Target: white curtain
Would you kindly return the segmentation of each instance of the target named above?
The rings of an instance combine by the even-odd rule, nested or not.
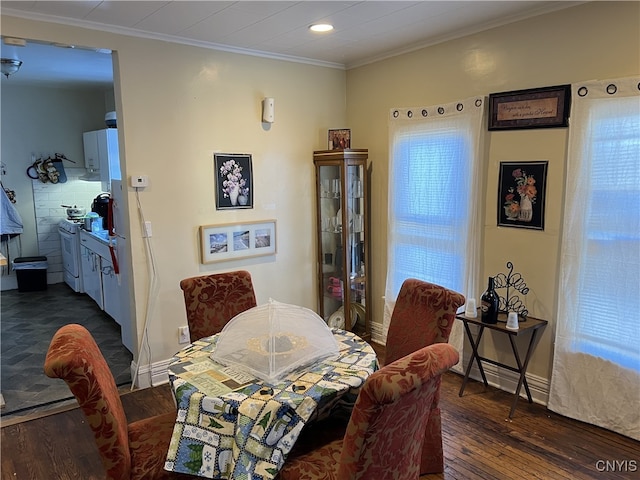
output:
[[[563,415],[603,427],[640,441],[640,77],[607,81],[595,81],[573,85],[566,180],[564,221],[562,239],[555,348],[548,408]]]
[[[475,97],[456,102],[428,107],[400,108],[391,109],[389,120],[389,158],[388,257],[383,328],[386,335],[397,295],[404,279],[412,277],[437,284],[464,294],[466,298],[474,297],[478,291],[482,215],[481,207],[483,145],[485,120],[485,97]],[[462,355],[463,333],[460,323],[455,321],[449,341]]]

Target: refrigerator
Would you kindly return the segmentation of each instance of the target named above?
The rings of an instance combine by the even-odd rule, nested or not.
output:
[[[129,274],[131,263],[126,233],[127,217],[126,203],[124,199],[126,195],[126,187],[121,180],[111,180],[111,198],[113,199],[111,211],[113,222],[113,230],[109,234],[115,233],[115,255],[118,266],[118,271],[112,292],[117,298],[120,306],[117,321],[121,327],[121,334],[123,345],[133,353],[135,350],[136,338],[133,326],[130,295],[132,289]]]

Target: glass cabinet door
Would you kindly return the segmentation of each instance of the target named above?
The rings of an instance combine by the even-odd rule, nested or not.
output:
[[[349,224],[345,236],[348,253],[349,264],[347,274],[349,286],[349,313],[351,330],[357,333],[361,333],[367,331],[366,320],[366,275],[365,248],[365,201],[363,184],[365,181],[364,176],[365,168],[363,164],[346,166],[346,199],[347,210],[344,221]]]
[[[317,194],[319,313],[330,326],[352,331],[366,340],[370,340],[370,314],[365,303],[368,295],[367,273],[369,249],[366,229],[368,188],[367,181],[367,150],[314,151],[314,162],[316,166]]]
[[[319,247],[321,263],[323,294],[321,298],[321,309],[325,321],[344,304],[344,251],[342,233],[343,221],[341,208],[342,202],[342,191],[343,179],[341,165],[323,165],[318,167],[318,176],[320,189],[319,210],[321,238]]]

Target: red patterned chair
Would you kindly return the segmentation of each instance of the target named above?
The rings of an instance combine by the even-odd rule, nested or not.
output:
[[[314,435],[304,435],[304,440],[312,443],[295,445],[279,474],[278,480],[351,480],[355,479],[372,480],[410,480],[419,478],[421,453],[425,430],[430,413],[429,407],[437,394],[441,374],[457,363],[459,358],[455,349],[447,344],[436,344],[421,349],[383,367],[369,377],[360,391],[343,438],[324,444],[314,442]]]
[[[191,342],[220,332],[229,320],[235,316],[257,305],[256,299],[250,274],[246,271],[235,271],[232,272],[193,277],[181,280],[180,287],[183,291]]]
[[[104,358],[90,333],[82,325],[70,324],[62,327],[55,333],[48,350],[44,366],[45,374],[52,378],[60,378],[64,380],[77,400],[93,432],[106,473],[107,480],[155,480],[186,479],[194,477],[169,473],[163,469],[176,417],[175,412],[152,417],[128,424],[115,381]]]
[[[465,303],[465,296],[440,286],[416,279],[408,279],[403,282],[391,318],[386,341],[385,363],[394,361],[425,346],[447,342],[454,322],[457,309]],[[441,430],[441,415],[439,407],[439,379],[438,387],[431,406],[431,414],[426,428],[420,474],[441,473],[444,469],[444,461]]]

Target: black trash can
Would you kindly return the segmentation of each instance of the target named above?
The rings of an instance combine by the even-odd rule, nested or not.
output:
[[[47,289],[47,271],[48,265],[46,256],[35,256],[31,257],[18,257],[13,262],[13,268],[16,272],[18,287],[18,292],[42,291]]]

